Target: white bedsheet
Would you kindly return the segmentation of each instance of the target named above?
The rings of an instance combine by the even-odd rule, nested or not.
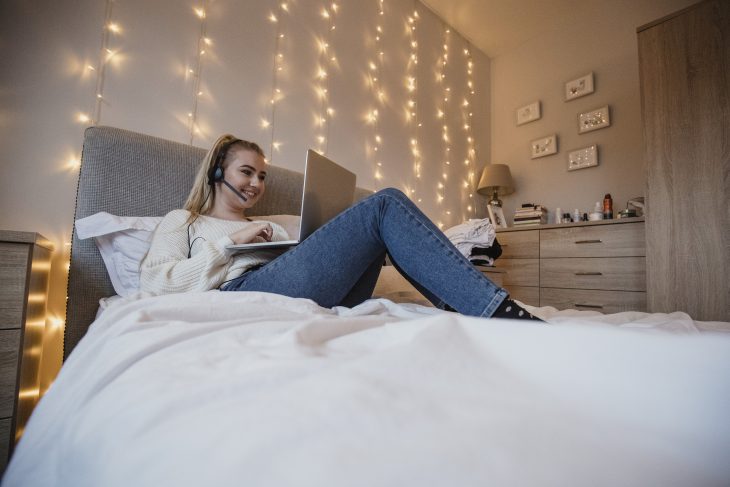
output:
[[[91,327],[35,410],[3,480],[3,486],[324,486],[569,486],[706,486],[730,484],[730,336],[703,334],[687,315],[628,313],[613,315],[536,309],[551,325],[470,318],[423,307],[373,299],[354,309],[324,309],[309,301],[261,293],[208,292],[130,300],[109,307]]]

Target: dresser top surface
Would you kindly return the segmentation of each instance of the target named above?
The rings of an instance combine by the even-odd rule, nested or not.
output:
[[[0,230],[0,242],[35,244],[50,250],[53,250],[53,243],[38,233],[33,232],[29,232],[6,230]]]
[[[549,224],[529,226],[519,227],[499,228],[495,231],[498,233],[535,230],[554,229],[576,227],[601,225],[622,224],[628,223],[643,222],[645,221],[645,217],[633,217],[617,219],[582,222],[567,223],[561,224]]]

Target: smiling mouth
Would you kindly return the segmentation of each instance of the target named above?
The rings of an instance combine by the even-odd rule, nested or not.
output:
[[[255,198],[258,194],[259,193],[250,190],[243,190],[242,192],[248,199]]]

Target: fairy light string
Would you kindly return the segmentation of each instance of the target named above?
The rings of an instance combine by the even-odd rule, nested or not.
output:
[[[268,20],[274,24],[275,39],[274,58],[272,65],[272,88],[271,95],[269,99],[270,114],[268,119],[264,118],[261,122],[261,127],[265,129],[270,129],[270,144],[269,155],[271,161],[274,157],[274,153],[280,149],[280,142],[275,140],[276,116],[276,109],[279,102],[283,99],[283,95],[279,86],[279,74],[284,68],[284,56],[282,52],[282,46],[285,36],[282,25],[284,15],[289,12],[289,3],[285,1],[279,3],[276,12],[271,12]]]
[[[201,90],[201,81],[203,70],[203,60],[207,50],[212,44],[211,39],[207,37],[206,31],[207,25],[207,12],[208,0],[203,0],[202,5],[193,8],[194,13],[200,20],[200,26],[197,44],[197,50],[195,58],[194,67],[189,69],[191,75],[193,80],[193,96],[192,109],[188,114],[189,124],[188,122],[189,142],[192,146],[196,134],[200,134],[200,129],[197,122],[199,100],[203,93]]]
[[[406,68],[405,85],[407,92],[406,105],[404,108],[406,116],[406,120],[409,124],[411,133],[410,142],[410,149],[412,157],[414,180],[413,186],[408,188],[408,193],[410,197],[418,202],[422,201],[417,192],[421,176],[421,166],[422,162],[419,144],[419,128],[422,124],[419,119],[419,109],[417,101],[417,94],[418,82],[417,75],[418,53],[418,45],[416,32],[417,22],[419,18],[416,0],[414,3],[414,9],[412,15],[408,16],[406,26],[410,50]]]
[[[372,137],[370,145],[372,149],[373,168],[375,189],[380,189],[380,181],[383,177],[381,170],[383,164],[381,158],[383,140],[379,131],[379,111],[383,104],[385,99],[385,94],[380,77],[383,64],[384,53],[382,47],[382,39],[384,30],[382,23],[384,21],[385,11],[384,0],[376,0],[378,7],[378,14],[376,18],[375,25],[373,48],[374,53],[368,62],[368,70],[369,82],[373,104],[367,118],[369,123],[372,127]]]
[[[107,0],[105,4],[104,20],[103,22],[99,52],[96,66],[87,63],[84,70],[96,73],[96,77],[94,102],[92,111],[90,115],[84,112],[79,112],[76,117],[79,122],[86,125],[95,125],[100,123],[102,112],[102,108],[105,101],[103,96],[106,74],[107,65],[116,54],[115,50],[111,49],[110,40],[112,34],[120,34],[122,29],[120,25],[112,20],[113,16],[113,8],[114,0]]]
[[[444,25],[443,36],[443,50],[439,65],[438,80],[442,87],[442,100],[441,107],[437,112],[437,119],[440,121],[442,130],[442,139],[444,150],[444,160],[441,177],[437,184],[437,203],[442,204],[446,196],[446,191],[449,172],[449,166],[451,165],[450,156],[451,149],[449,132],[447,123],[451,89],[448,85],[448,80],[446,70],[448,65],[449,53],[448,49],[450,36],[450,29]],[[445,212],[447,219],[450,215],[451,211],[447,209]],[[443,228],[443,222],[438,222],[439,226]]]
[[[472,104],[475,93],[473,77],[473,60],[471,52],[472,48],[469,43],[464,51],[466,70],[466,85],[465,94],[462,104],[462,110],[463,128],[467,143],[467,155],[464,162],[467,175],[463,185],[464,190],[464,194],[468,194],[468,198],[462,198],[467,199],[468,205],[463,219],[476,216],[476,205],[474,199],[475,177],[474,166],[475,168],[476,155],[472,122],[473,118]]]
[[[331,46],[331,42],[336,26],[336,19],[339,7],[337,3],[333,2],[328,6],[322,6],[321,15],[325,22],[325,32],[319,40],[319,59],[315,75],[315,88],[319,101],[319,111],[315,116],[317,151],[323,154],[327,154],[329,140],[330,120],[335,113],[329,103],[329,69],[336,61],[336,57]]]

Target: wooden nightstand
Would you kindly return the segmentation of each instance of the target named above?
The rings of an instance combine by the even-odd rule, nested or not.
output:
[[[19,438],[31,413],[39,398],[39,369],[46,316],[46,306],[52,250],[52,244],[40,235],[36,233],[9,231],[0,231],[0,474],[4,471],[15,444]]]

